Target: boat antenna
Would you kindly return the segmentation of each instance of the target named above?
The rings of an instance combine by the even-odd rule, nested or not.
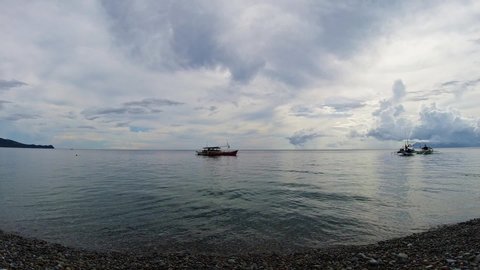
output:
[[[410,127],[408,135],[409,133],[408,138],[408,140],[410,140],[413,133],[413,128],[411,125]]]

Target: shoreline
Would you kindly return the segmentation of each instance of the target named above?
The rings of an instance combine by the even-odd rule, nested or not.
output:
[[[51,243],[41,240],[28,238],[0,231],[0,269],[144,269],[330,269],[463,269],[480,269],[480,218],[464,222],[436,227],[425,232],[417,233],[404,237],[391,239],[367,245],[354,245],[322,248],[287,254],[264,253],[229,255],[217,255],[182,253],[155,253],[143,255],[114,252],[99,252],[73,248]]]

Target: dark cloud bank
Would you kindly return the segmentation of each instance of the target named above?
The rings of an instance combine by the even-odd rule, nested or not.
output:
[[[5,107],[5,103],[6,104],[12,103],[11,102],[3,100],[0,100],[0,110],[1,110]]]
[[[378,35],[381,30],[379,22],[393,12],[401,12],[394,4],[384,5],[370,4],[364,1],[351,2],[347,5],[343,3],[315,1],[296,2],[268,1],[255,2],[195,1],[166,1],[156,0],[139,2],[133,1],[102,1],[103,9],[107,15],[111,31],[119,47],[134,61],[153,69],[169,70],[206,68],[213,69],[220,67],[228,70],[232,76],[233,81],[243,83],[248,81],[260,74],[291,85],[302,85],[308,83],[310,77],[327,77],[334,76],[333,66],[328,64],[332,56],[342,59],[350,56],[371,37]]]
[[[143,115],[154,114],[162,112],[161,107],[170,106],[176,106],[184,104],[184,103],[179,102],[166,99],[161,99],[149,98],[138,101],[127,102],[118,107],[108,108],[93,108],[82,111],[82,113],[86,119],[90,120],[94,120],[103,117],[109,118],[114,117],[120,115]]]
[[[27,83],[16,80],[0,80],[0,90],[7,90],[18,87],[26,85],[28,85]]]
[[[297,147],[299,147],[304,146],[307,142],[319,137],[323,137],[324,135],[317,131],[310,129],[304,129],[306,130],[301,130],[296,132],[291,136],[287,138],[291,144]]]

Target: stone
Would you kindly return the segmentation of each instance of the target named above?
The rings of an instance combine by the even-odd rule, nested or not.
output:
[[[399,259],[406,260],[408,259],[408,255],[404,253],[398,253],[397,256]]]
[[[473,260],[473,263],[477,264],[480,263],[480,254],[478,256],[477,254]]]
[[[469,232],[458,235],[458,225],[447,230],[436,231],[418,235],[419,239],[397,240],[390,240],[377,245],[368,245],[364,247],[348,247],[344,248],[312,250],[306,253],[296,253],[292,255],[273,254],[233,255],[224,255],[220,256],[182,253],[165,254],[160,252],[148,254],[131,255],[127,254],[94,252],[71,249],[38,241],[24,240],[14,236],[6,236],[0,230],[0,270],[13,269],[74,269],[148,269],[154,268],[208,269],[305,269],[318,267],[322,269],[425,269],[480,269],[476,264],[480,264],[480,252],[478,245],[480,238],[480,218],[473,226],[468,226]],[[458,244],[453,245],[449,244],[453,238]],[[412,243],[411,247],[407,246]]]
[[[368,259],[370,258],[365,255],[366,254],[361,253],[357,253],[359,254],[357,255],[363,259]]]
[[[372,260],[371,258],[368,262],[368,264],[374,266],[379,264],[378,261],[372,258]]]
[[[403,253],[398,253],[396,257],[397,257],[399,262],[401,263],[405,263],[407,262],[409,258],[407,254]]]
[[[454,264],[456,261],[457,260],[451,259],[446,259],[446,262],[450,264]]]

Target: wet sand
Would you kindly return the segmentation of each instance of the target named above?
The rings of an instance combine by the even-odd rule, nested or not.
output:
[[[480,219],[474,219],[466,222],[438,227],[425,232],[414,234],[404,237],[379,242],[375,244],[352,246],[344,246],[310,250],[305,252],[289,254],[276,254],[266,253],[262,254],[216,255],[177,253],[164,254],[158,253],[133,254],[109,252],[98,252],[72,248],[35,239],[30,239],[0,231],[0,269],[480,269]]]

